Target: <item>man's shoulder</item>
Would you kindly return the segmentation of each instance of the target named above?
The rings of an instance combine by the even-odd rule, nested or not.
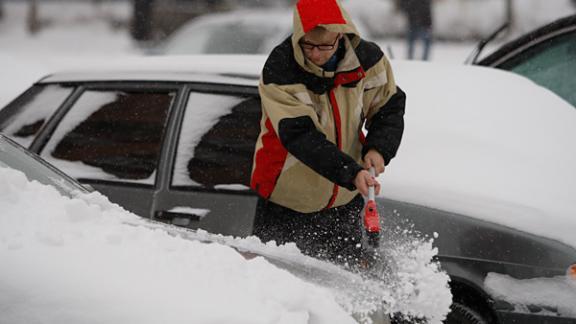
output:
[[[299,70],[293,55],[293,50],[291,41],[291,37],[289,37],[273,49],[266,61],[262,73],[262,77],[264,84],[275,83],[280,84],[293,83]]]
[[[366,71],[368,70],[380,62],[384,56],[383,52],[378,45],[373,42],[368,41],[361,39],[358,45],[356,46],[355,51],[362,68]]]

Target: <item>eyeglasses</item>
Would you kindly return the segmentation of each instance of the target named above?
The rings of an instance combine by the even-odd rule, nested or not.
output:
[[[318,48],[318,50],[322,51],[326,51],[333,50],[340,38],[340,36],[338,36],[334,42],[333,44],[320,44],[318,45],[310,43],[303,41],[299,42],[299,45],[305,50],[313,50],[314,48]]]

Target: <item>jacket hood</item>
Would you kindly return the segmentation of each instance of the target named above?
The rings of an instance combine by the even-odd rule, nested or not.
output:
[[[355,26],[352,22],[349,15],[337,0],[299,0],[294,9],[292,43],[294,51],[294,56],[299,65],[303,67],[307,70],[315,70],[315,66],[310,62],[306,62],[304,54],[298,43],[306,33],[319,25],[330,31],[345,34],[349,44],[346,44],[355,48],[360,43],[360,36]]]

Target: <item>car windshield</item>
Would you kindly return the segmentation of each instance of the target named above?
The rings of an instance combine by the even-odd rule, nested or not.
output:
[[[576,107],[576,93],[574,90],[574,75],[576,75],[576,34],[573,33],[552,39],[532,48],[511,60],[502,64],[501,68],[512,71],[519,74],[527,77],[537,83],[551,90],[564,99]]]
[[[280,32],[278,26],[268,26],[264,27],[258,23],[240,22],[230,22],[228,23],[217,23],[193,25],[189,28],[185,28],[174,36],[167,44],[165,48],[165,54],[228,54],[232,53],[251,54],[258,54],[265,50],[265,45]]]
[[[0,134],[0,168],[10,168],[18,170],[24,173],[29,180],[33,181],[37,181],[43,184],[53,186],[61,193],[69,197],[73,197],[79,192],[87,193],[88,191],[74,180],[67,176],[39,158],[35,155],[29,152],[8,138]]]

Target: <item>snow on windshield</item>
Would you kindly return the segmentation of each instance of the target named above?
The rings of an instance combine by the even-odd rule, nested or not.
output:
[[[0,321],[14,324],[46,321],[62,323],[110,323],[127,322],[150,323],[313,323],[356,323],[350,313],[369,312],[383,305],[384,309],[429,318],[431,323],[439,324],[448,311],[452,299],[447,284],[448,278],[431,259],[436,252],[431,241],[409,245],[403,244],[405,249],[391,248],[389,253],[397,255],[394,265],[395,273],[387,280],[365,279],[329,264],[301,255],[293,245],[277,247],[272,243],[262,244],[257,238],[240,239],[218,236],[223,243],[274,258],[291,261],[294,265],[313,266],[320,272],[306,273],[312,281],[306,282],[258,257],[247,260],[231,248],[221,244],[205,244],[198,240],[217,242],[210,234],[152,224],[113,205],[96,192],[73,199],[64,197],[51,187],[28,181],[22,173],[11,169],[0,168],[0,225]],[[311,282],[333,281],[335,277],[346,279],[328,286],[316,285]],[[318,278],[324,270],[334,274]]]
[[[88,203],[82,200],[63,198],[52,188],[28,182],[21,173],[2,168],[0,174],[3,185],[0,191],[0,258],[2,262],[0,269],[0,322],[12,323],[48,322],[59,323],[116,323],[127,322],[150,323],[267,323],[272,322],[295,323],[354,323],[351,317],[336,303],[329,291],[308,284],[258,258],[247,261],[231,248],[222,245],[183,240],[162,232],[122,224],[121,220],[137,218],[117,208]],[[29,201],[43,202],[41,208]]]
[[[518,312],[530,313],[528,305],[543,307],[542,312],[554,315],[556,314],[550,310],[544,308],[550,308],[557,311],[559,316],[570,317],[576,317],[576,280],[565,276],[559,276],[552,278],[542,278],[519,280],[506,275],[493,273],[489,273],[486,278],[484,283],[487,291],[495,298],[506,301],[514,305]]]

